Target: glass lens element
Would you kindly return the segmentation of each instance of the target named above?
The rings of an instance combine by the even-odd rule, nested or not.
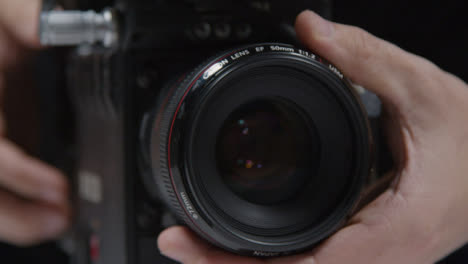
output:
[[[230,115],[223,125],[218,135],[217,142],[217,161],[218,169],[224,181],[234,193],[243,199],[256,204],[275,204],[290,200],[299,195],[315,173],[319,150],[319,138],[311,121],[305,118],[294,105],[277,99],[260,99],[248,103],[241,106]]]

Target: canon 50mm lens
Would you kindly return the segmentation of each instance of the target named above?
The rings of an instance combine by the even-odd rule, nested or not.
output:
[[[158,99],[146,122],[142,145],[151,180],[164,203],[175,212],[180,220],[205,239],[218,246],[238,254],[254,256],[277,256],[290,254],[307,249],[329,236],[345,223],[356,204],[371,167],[372,145],[367,114],[354,90],[338,69],[315,54],[288,45],[267,43],[241,47],[224,53],[204,63],[166,90]]]

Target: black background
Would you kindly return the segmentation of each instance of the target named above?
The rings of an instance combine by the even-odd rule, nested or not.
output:
[[[383,1],[355,0],[334,0],[334,20],[339,22],[356,25],[365,29],[373,34],[396,44],[404,49],[427,58],[446,71],[453,73],[467,82],[468,78],[468,71],[466,67],[468,60],[468,23],[466,17],[468,9],[465,1],[425,1],[425,2],[406,0]],[[57,249],[53,244],[49,244],[27,249],[20,249],[0,244],[0,263],[15,263],[19,264],[26,263],[36,263],[61,264],[66,263],[66,256]],[[440,263],[455,264],[468,263],[468,246],[456,252]]]

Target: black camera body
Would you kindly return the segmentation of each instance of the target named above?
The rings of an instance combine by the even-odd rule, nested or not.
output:
[[[185,224],[212,243],[239,254],[261,257],[273,257],[299,252],[321,241],[342,225],[356,205],[364,186],[374,180],[376,137],[370,127],[375,125],[365,111],[372,108],[372,96],[364,95],[365,108],[361,105],[359,96],[337,69],[315,54],[289,45],[298,46],[293,27],[295,16],[304,9],[311,9],[325,16],[330,16],[331,4],[329,0],[295,1],[260,0],[255,1],[173,0],[83,1],[62,1],[63,8],[81,10],[111,8],[117,22],[118,41],[115,46],[85,45],[61,51],[66,79],[67,95],[71,103],[66,107],[74,114],[67,122],[73,123],[73,134],[67,144],[72,153],[71,172],[75,194],[76,222],[73,234],[75,263],[112,263],[116,264],[171,263],[158,253],[157,236],[164,228],[176,224]],[[285,201],[303,184],[309,186],[306,178],[328,166],[340,168],[323,186],[322,196],[297,198],[298,202],[289,204]],[[198,186],[197,181],[210,183],[218,181],[213,178],[202,178],[215,173],[208,171],[209,164],[194,168],[184,165],[189,158],[201,164],[214,156],[229,157],[215,160],[225,185],[231,186],[231,198],[216,197],[210,186]],[[270,142],[259,143],[253,158],[232,158],[232,154],[249,151],[230,148],[247,144],[235,134],[262,128],[266,132],[258,132],[260,137],[286,142],[275,149]],[[280,179],[266,178],[245,183],[231,175],[244,173],[255,166],[259,171],[269,166],[271,170],[287,175]],[[227,212],[219,208],[218,200],[234,210],[239,197],[247,200],[252,211],[266,216],[250,216],[245,219],[231,217],[241,210]],[[334,92],[320,92],[324,99],[315,101],[316,108],[296,107],[303,98],[318,97],[307,94],[304,81]],[[246,87],[259,78],[272,79],[268,89],[258,88],[258,95],[244,98],[235,92],[221,97],[217,86],[244,94],[252,93]],[[339,214],[331,213],[330,219],[304,213],[309,205],[324,213],[336,207],[343,207]],[[277,200],[278,191],[292,177],[299,177],[287,196]],[[330,154],[330,160],[323,161],[324,149],[342,148],[343,156]],[[275,82],[295,82],[290,92],[274,88]],[[325,127],[336,132],[336,138],[327,139],[321,131]],[[344,180],[346,169],[357,175],[350,183]],[[262,159],[257,157],[272,152],[287,154]],[[241,246],[247,240],[255,241],[259,237],[268,237],[256,244]],[[199,175],[191,180],[184,179],[184,172]],[[217,232],[217,224],[235,227]],[[196,228],[197,217],[203,218],[204,227]],[[267,226],[247,226],[248,221],[259,222]],[[189,190],[202,188],[199,198]],[[284,218],[276,212],[287,212],[293,216]],[[275,129],[281,130],[282,135],[268,135]],[[177,185],[188,185],[187,189],[175,191]],[[340,187],[329,188],[333,183],[344,181]],[[319,138],[325,143],[316,143],[307,137]],[[308,229],[310,222],[322,229]],[[349,130],[351,137],[337,135]],[[290,137],[302,138],[288,144]],[[306,198],[319,201],[308,205]],[[201,134],[207,134],[208,139],[196,138]],[[315,120],[329,114],[331,119]],[[204,94],[202,87],[215,92]],[[292,77],[276,77],[289,72]],[[323,76],[310,79],[306,74]],[[341,100],[328,99],[334,96],[345,98]],[[180,184],[175,178],[174,173],[179,173]],[[234,74],[246,74],[229,80]],[[248,104],[238,111],[235,106]],[[251,80],[234,87],[241,80]],[[208,138],[218,138],[222,138],[210,143]],[[333,106],[342,109],[334,114]],[[350,189],[341,196],[337,192]],[[331,164],[321,167],[314,163]],[[311,193],[312,188],[300,192]],[[288,245],[295,239],[302,241]],[[332,166],[341,162],[348,165]],[[224,100],[226,104],[213,104]],[[262,77],[264,71],[271,75]],[[211,204],[205,208],[199,204]]]

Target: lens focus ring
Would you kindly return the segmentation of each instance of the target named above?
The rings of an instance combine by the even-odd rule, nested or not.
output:
[[[357,97],[342,74],[334,67],[312,53],[281,44],[260,44],[236,49],[203,64],[167,93],[157,105],[153,116],[148,150],[153,174],[158,190],[170,208],[174,209],[182,220],[201,236],[222,248],[244,255],[256,255],[260,252],[267,252],[272,256],[286,255],[309,248],[334,232],[344,221],[355,204],[370,168],[371,140],[366,116]]]

